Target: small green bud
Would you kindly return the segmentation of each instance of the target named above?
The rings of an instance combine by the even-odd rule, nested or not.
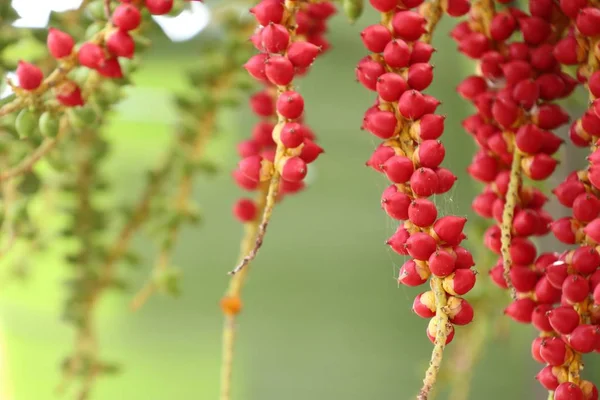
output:
[[[23,109],[18,115],[15,123],[15,127],[20,138],[26,138],[32,135],[36,132],[36,128],[38,127],[38,123],[39,117],[35,111],[27,109]]]
[[[39,120],[39,129],[43,136],[52,138],[56,137],[59,131],[59,118],[55,115],[48,111],[45,111],[41,116]]]
[[[96,0],[92,2],[86,7],[86,12],[87,16],[94,20],[102,20],[102,21],[106,20],[105,10],[104,5],[104,1],[102,0]]]
[[[97,22],[93,22],[95,23],[90,24],[86,30],[85,33],[85,39],[89,39],[93,37],[97,34],[105,27],[105,23]]]
[[[349,19],[351,23],[354,23],[362,14],[364,6],[364,0],[343,0],[343,8],[346,15]]]
[[[73,127],[81,129],[91,124],[96,121],[97,116],[95,110],[88,105],[87,106],[76,108],[72,108],[67,111],[69,120]]]

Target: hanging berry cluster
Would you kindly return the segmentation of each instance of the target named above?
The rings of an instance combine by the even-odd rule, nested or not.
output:
[[[274,175],[281,175],[281,180],[277,195],[279,201],[287,194],[293,194],[303,189],[308,164],[312,163],[324,151],[315,142],[315,135],[303,121],[304,100],[291,86],[294,78],[305,74],[317,57],[330,47],[323,35],[327,29],[326,22],[336,11],[330,2],[289,4],[279,0],[263,0],[251,10],[260,26],[251,39],[260,53],[250,58],[245,67],[251,76],[264,85],[264,89],[254,94],[250,100],[251,110],[262,119],[254,125],[251,139],[242,141],[237,147],[241,160],[233,178],[242,189],[251,191],[258,190],[266,182],[270,182]],[[261,211],[252,199],[242,198],[234,205],[234,215],[242,222],[252,222]]]
[[[250,106],[254,114],[262,119],[252,128],[252,137],[239,143],[237,150],[241,159],[232,175],[239,187],[247,191],[258,191],[255,201],[245,197],[234,203],[233,212],[238,221],[246,224],[246,231],[241,247],[241,263],[231,272],[233,276],[226,294],[221,303],[226,318],[223,339],[224,356],[221,380],[221,400],[230,400],[235,317],[241,310],[240,292],[247,272],[245,268],[256,255],[262,243],[275,203],[283,200],[284,196],[296,193],[304,189],[309,164],[315,161],[323,151],[316,141],[315,135],[304,121],[304,98],[294,89],[293,80],[306,74],[317,57],[329,49],[330,45],[324,36],[327,30],[327,22],[336,12],[335,6],[329,1],[262,0],[250,10],[259,26],[250,39],[260,54],[253,55],[244,66],[248,73],[265,88],[250,97]]]
[[[474,104],[478,112],[464,121],[464,127],[475,139],[480,149],[469,168],[469,175],[486,184],[485,191],[474,199],[473,210],[482,217],[495,219],[498,224],[489,228],[484,237],[485,246],[502,257],[489,273],[499,287],[512,289],[514,302],[504,312],[516,321],[533,324],[541,333],[532,344],[533,359],[547,365],[536,377],[553,394],[555,400],[576,399],[598,399],[597,389],[591,382],[580,380],[581,354],[593,351],[598,345],[598,327],[591,324],[591,290],[600,257],[595,249],[586,244],[598,244],[585,235],[594,228],[583,228],[599,215],[600,203],[594,194],[586,171],[572,173],[554,192],[561,204],[573,208],[573,218],[563,218],[556,221],[542,208],[548,199],[540,190],[523,184],[522,175],[536,181],[547,179],[553,172],[558,162],[552,157],[563,142],[553,131],[570,121],[569,116],[555,101],[570,96],[579,81],[562,71],[561,64],[575,65],[586,61],[586,36],[595,36],[600,17],[596,8],[585,8],[586,2],[529,0],[529,13],[509,7],[497,13],[492,2],[481,2],[472,12],[469,21],[458,25],[452,33],[462,53],[478,61],[479,75],[469,77],[458,86],[458,93]],[[592,142],[600,122],[593,111],[589,111],[571,126],[570,137],[576,145],[585,146]],[[551,230],[560,241],[569,244],[582,244],[581,248],[561,254],[547,253],[537,256],[537,248],[528,237],[545,235]],[[594,54],[590,62],[579,69],[578,77],[582,82],[591,75],[590,66],[598,66]],[[508,41],[517,30],[523,41]]]
[[[444,116],[434,113],[440,103],[435,97],[422,93],[433,81],[433,68],[429,61],[434,50],[430,44],[431,34],[439,19],[443,10],[454,16],[464,15],[470,8],[468,1],[457,1],[424,3],[419,12],[411,9],[421,5],[422,1],[394,1],[370,0],[373,7],[383,15],[381,23],[367,27],[361,34],[364,45],[372,54],[362,59],[356,69],[356,77],[361,84],[378,95],[376,102],[365,114],[363,128],[384,141],[374,152],[366,164],[386,176],[393,183],[384,191],[381,202],[383,208],[391,218],[403,222],[387,243],[398,255],[408,255],[412,258],[400,267],[398,282],[410,286],[419,286],[430,280],[431,290],[417,295],[412,308],[419,316],[430,319],[426,332],[435,347],[419,398],[426,399],[434,384],[441,361],[443,348],[454,337],[454,326],[468,324],[473,319],[473,308],[462,296],[475,285],[475,272],[471,268],[474,264],[471,254],[459,244],[466,236],[462,233],[466,219],[455,216],[438,217],[437,206],[429,197],[448,192],[457,178],[451,171],[441,166],[446,151],[439,139],[444,129]]]

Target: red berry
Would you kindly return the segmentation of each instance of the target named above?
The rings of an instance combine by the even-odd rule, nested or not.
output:
[[[433,195],[436,192],[439,185],[439,181],[436,172],[428,168],[418,168],[412,175],[410,179],[410,186],[412,190],[417,196],[426,197]]]
[[[453,295],[463,295],[470,291],[474,287],[476,280],[476,276],[475,272],[468,268],[459,268],[460,259],[459,261],[458,257],[455,262],[455,271],[451,274],[444,278],[443,283],[445,291]]]
[[[287,56],[294,66],[298,68],[306,68],[310,66],[313,62],[322,49],[312,43],[299,41],[297,42],[293,42],[289,47],[287,52]]]
[[[307,166],[304,160],[299,157],[292,157],[285,160],[282,164],[280,168],[281,174],[282,179],[291,182],[297,182],[302,181],[305,177],[307,173]]]
[[[548,319],[547,312],[552,309],[552,306],[547,304],[542,304],[537,306],[536,306],[532,314],[532,325],[540,331],[545,332],[551,332],[554,330],[550,324]]]
[[[404,92],[408,89],[408,85],[406,81],[398,74],[390,72],[382,75],[377,78],[376,88],[377,92],[381,98],[385,101],[390,102],[396,102]]]
[[[280,139],[283,145],[287,148],[295,148],[301,145],[304,141],[304,128],[301,124],[294,122],[287,122],[281,130]]]
[[[433,169],[437,168],[441,163],[445,156],[445,150],[443,145],[439,141],[433,140],[424,140],[417,148],[415,154],[417,155],[417,159],[420,166]]]
[[[146,7],[151,14],[156,15],[163,15],[169,13],[173,7],[173,0],[145,0]]]
[[[538,45],[545,41],[550,35],[552,31],[551,25],[546,21],[538,17],[532,17],[519,19],[520,28],[525,42],[531,45]]]
[[[382,165],[381,170],[385,173],[389,180],[395,183],[404,183],[410,179],[414,171],[414,166],[412,162],[409,158],[402,156],[392,156]]]
[[[425,90],[431,83],[433,79],[433,67],[428,63],[417,63],[411,65],[408,70],[407,82],[409,86],[413,89],[420,91]]]
[[[579,324],[580,318],[578,313],[570,306],[561,306],[547,312],[547,316],[550,324],[554,330],[560,334],[567,335],[571,333]]]
[[[499,41],[503,41],[509,38],[515,30],[517,26],[516,20],[510,13],[504,12],[495,15],[492,21],[490,28],[490,33],[493,40]]]
[[[275,85],[282,86],[286,86],[293,80],[295,71],[292,62],[288,58],[283,56],[276,55],[270,57],[265,60],[265,74],[271,83]]]
[[[68,34],[55,28],[50,27],[47,39],[47,46],[51,55],[56,59],[60,59],[68,56],[72,53],[75,43],[73,38]]]
[[[392,20],[392,26],[396,35],[402,39],[408,41],[416,41],[425,31],[426,19],[417,12],[411,11],[399,11],[394,16]]]
[[[286,91],[279,96],[277,100],[276,107],[279,114],[288,119],[295,119],[299,118],[302,114],[304,110],[304,101],[301,95],[294,91]]]
[[[367,129],[375,135],[383,139],[388,139],[394,136],[397,128],[398,122],[393,112],[387,111],[374,111],[367,116],[365,121]]]
[[[469,324],[473,320],[474,312],[473,307],[465,299],[452,296],[448,298],[446,307],[448,311],[447,313],[450,320],[453,324],[461,326]]]
[[[437,217],[437,209],[434,202],[427,199],[422,198],[418,198],[413,200],[409,206],[408,211],[409,220],[417,226],[422,227],[427,227],[433,224]]]
[[[267,79],[265,71],[265,63],[268,58],[267,54],[262,53],[252,56],[244,66],[244,67],[252,77],[260,81]]]
[[[412,200],[406,193],[398,192],[396,186],[392,185],[387,189],[383,193],[381,201],[382,206],[388,215],[392,218],[398,220],[407,220],[409,217],[408,210]]]
[[[411,51],[409,64],[426,63],[430,61],[432,55],[435,50],[430,44],[420,41],[418,41],[413,43],[412,51]]]
[[[449,275],[454,272],[455,266],[455,258],[451,254],[446,251],[442,250],[438,250],[429,256],[428,262],[429,268],[432,274],[438,277],[445,277]]]
[[[283,18],[284,12],[284,7],[281,1],[277,0],[265,0],[267,1],[262,1],[254,7],[250,9],[250,13],[252,13],[260,25],[266,26],[271,23],[276,24],[281,23]]]
[[[418,232],[411,235],[407,240],[405,246],[410,256],[418,260],[427,261],[436,248],[436,244],[435,239],[425,233]]]
[[[91,43],[85,43],[78,49],[78,59],[80,64],[84,66],[92,69],[96,69],[100,67],[106,60],[104,52],[101,46]]]
[[[400,269],[398,280],[398,282],[407,286],[419,286],[426,282],[429,277],[429,272],[426,267],[422,266],[413,260],[409,260],[404,263]]]
[[[573,350],[582,353],[588,353],[593,351],[597,346],[600,336],[600,329],[597,325],[581,324],[574,329],[569,336],[569,344]]]
[[[503,312],[517,322],[524,323],[531,323],[533,311],[536,305],[534,301],[528,298],[524,298],[513,301]]]
[[[410,60],[411,56],[411,51],[407,43],[400,39],[394,39],[386,45],[383,51],[383,56],[384,60],[390,67],[395,68],[403,68],[409,65]]]
[[[561,367],[546,366],[536,375],[536,379],[548,390],[552,391],[556,389],[560,382],[560,380],[564,380],[568,377],[568,373],[565,368]]]
[[[18,66],[16,70],[16,74],[21,88],[29,91],[37,89],[41,85],[44,78],[43,71],[42,73],[41,69],[34,65],[23,61],[19,61]]]
[[[453,246],[458,245],[462,239],[461,235],[466,222],[466,218],[455,216],[444,216],[436,221],[433,227],[434,231],[441,241]]]
[[[257,214],[257,208],[254,202],[250,199],[246,198],[242,198],[237,201],[234,206],[233,211],[236,218],[241,222],[249,222],[255,219]]]
[[[382,25],[378,24],[376,25],[372,25],[366,28],[361,32],[361,36],[363,43],[368,50],[374,53],[382,53],[389,42],[392,40],[392,36],[389,30]]]
[[[437,139],[442,135],[444,128],[445,117],[441,115],[433,114],[426,114],[412,124],[410,128],[411,135],[416,139],[427,140],[433,140]]]
[[[423,318],[431,318],[435,315],[436,311],[435,300],[434,295],[432,291],[428,291],[417,295],[414,300],[413,305],[413,311],[419,316]]]
[[[380,145],[373,153],[370,158],[366,163],[366,165],[374,169],[379,172],[383,172],[382,165],[388,160],[396,154],[394,149],[389,146]]]
[[[521,166],[523,168],[523,172],[529,177],[534,180],[544,180],[548,178],[554,171],[558,163],[557,160],[546,154],[541,153],[530,156],[525,157],[522,159]]]
[[[436,168],[435,172],[438,178],[438,184],[437,189],[435,193],[438,194],[443,194],[449,191],[453,187],[454,183],[458,178],[449,170],[445,168]]]
[[[576,23],[577,28],[583,35],[592,37],[600,34],[600,10],[594,7],[586,7],[577,14]]]
[[[290,35],[286,27],[282,25],[278,24],[271,24],[266,25],[263,29],[261,33],[261,43],[264,48],[267,52],[274,53],[279,53],[285,51],[288,47],[290,40]]]
[[[419,91],[413,90],[408,90],[403,93],[400,98],[398,104],[398,110],[405,118],[413,120],[417,120],[426,113],[427,106],[425,97]]]
[[[62,104],[68,107],[72,107],[81,106],[85,104],[80,87],[75,83],[71,81],[65,81],[57,86],[55,89],[55,94],[58,101]]]
[[[551,366],[561,366],[566,364],[572,357],[572,351],[567,347],[565,343],[561,338],[555,337],[550,337],[552,338],[547,338],[541,343],[540,352],[541,357]]]
[[[132,37],[126,32],[122,30],[116,30],[107,37],[106,42],[106,48],[112,55],[117,57],[132,58],[134,54],[135,48],[135,43]]]
[[[382,12],[388,12],[394,9],[398,6],[398,0],[369,0],[370,3],[377,11]]]
[[[112,21],[115,26],[125,31],[130,31],[136,29],[140,25],[141,21],[141,13],[136,7],[131,4],[124,3],[117,6],[113,12],[112,17]]]
[[[432,318],[429,323],[427,329],[427,333],[428,337],[432,343],[435,343],[436,336],[438,331],[438,318]],[[450,343],[453,339],[455,332],[453,325],[449,324],[448,327],[447,335],[445,343],[446,345]]]

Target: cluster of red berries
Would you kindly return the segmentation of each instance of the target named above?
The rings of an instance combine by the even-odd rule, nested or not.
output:
[[[95,70],[101,75],[108,78],[122,78],[123,74],[118,57],[133,59],[135,48],[135,42],[130,33],[138,28],[142,20],[141,6],[144,6],[152,15],[162,15],[170,12],[173,6],[173,0],[146,0],[142,3],[131,0],[122,0],[112,13],[111,25],[88,41],[84,43],[74,52],[75,41],[69,34],[54,28],[50,28],[47,39],[47,46],[50,53],[54,58],[72,67],[77,64]],[[19,87],[27,91],[35,91],[41,87],[44,79],[44,75],[40,68],[24,61],[20,61],[16,73],[19,80]],[[65,78],[54,89],[55,95],[58,101],[65,106],[72,107],[83,105],[84,103],[79,86],[74,82]]]
[[[444,128],[444,116],[434,113],[440,103],[435,97],[422,93],[433,81],[433,69],[429,61],[435,49],[425,40],[419,40],[426,32],[428,12],[420,13],[411,9],[422,5],[422,0],[385,1],[371,0],[372,7],[383,13],[383,22],[366,28],[361,34],[364,45],[372,54],[360,60],[356,69],[356,77],[361,84],[378,95],[375,103],[364,115],[363,128],[384,141],[374,152],[366,164],[386,176],[393,183],[382,193],[381,206],[392,219],[403,221],[387,243],[397,254],[413,257],[400,267],[398,282],[410,286],[423,285],[430,277],[440,280],[446,293],[446,311],[452,327],[447,333],[447,344],[454,336],[453,325],[466,325],[473,319],[473,308],[462,296],[473,288],[477,276],[471,268],[474,264],[471,254],[459,244],[466,236],[462,233],[466,219],[455,216],[438,217],[438,209],[429,196],[448,192],[457,178],[451,171],[440,166],[445,156],[445,148],[439,140]],[[431,319],[427,329],[428,338],[434,343],[437,334],[436,301],[433,290],[418,294],[412,307],[418,316]],[[457,15],[468,12],[469,2],[449,2],[448,14]]]
[[[451,34],[464,54],[479,61],[480,75],[467,78],[458,88],[459,93],[474,104],[478,112],[462,124],[474,138],[480,149],[469,168],[469,175],[486,184],[485,190],[473,201],[473,209],[482,217],[493,218],[501,225],[511,179],[517,174],[510,167],[514,157],[521,156],[520,171],[532,180],[545,180],[555,169],[557,162],[552,156],[564,141],[551,131],[569,122],[569,116],[561,107],[552,102],[569,96],[580,81],[585,81],[585,66],[580,67],[578,80],[563,72],[561,64],[571,65],[583,63],[587,58],[579,37],[600,34],[600,10],[585,7],[588,1],[561,1],[529,0],[530,15],[510,7],[492,17],[488,32],[480,19],[484,13],[456,27]],[[595,168],[589,170],[571,174],[554,192],[560,203],[573,209],[573,218],[564,218],[554,221],[542,208],[547,199],[540,191],[517,182],[519,186],[516,205],[511,224],[509,253],[512,260],[509,277],[518,297],[506,310],[506,314],[518,322],[531,324],[542,333],[533,341],[532,352],[534,359],[546,365],[536,377],[543,386],[554,393],[555,400],[598,400],[598,391],[593,383],[579,379],[581,354],[600,350],[600,307],[592,304],[592,294],[600,279],[600,255],[594,247],[600,242],[600,219],[596,229],[593,224],[600,212],[600,201],[595,195],[590,172]],[[600,133],[600,121],[592,108],[571,126],[570,135],[575,145],[586,146]],[[537,257],[536,247],[528,237],[545,235],[551,230],[561,242],[569,244],[580,243],[583,247],[560,254],[547,253]],[[501,228],[494,224],[486,233],[484,241],[487,247],[497,254],[501,254]],[[507,288],[502,257],[490,273],[492,280],[502,288]],[[518,29],[523,41],[505,43]],[[590,77],[590,91],[596,78],[600,94],[600,75]],[[567,30],[570,17],[574,23]]]
[[[241,160],[232,175],[241,188],[248,191],[256,190],[271,180],[275,171],[281,176],[281,182],[277,199],[281,200],[285,195],[296,193],[304,188],[309,164],[316,160],[323,150],[315,141],[315,135],[303,121],[304,99],[291,87],[293,79],[306,73],[316,58],[330,47],[324,36],[327,29],[327,20],[336,13],[336,7],[330,2],[326,1],[318,3],[300,2],[288,7],[283,0],[264,0],[250,10],[260,26],[250,39],[260,53],[250,58],[245,67],[249,74],[265,87],[250,98],[251,110],[262,119],[253,127],[251,139],[242,141],[237,147]],[[258,211],[256,203],[247,197],[237,200],[233,210],[235,217],[242,222],[255,220]]]

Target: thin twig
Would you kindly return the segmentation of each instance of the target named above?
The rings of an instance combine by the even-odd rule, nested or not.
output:
[[[222,337],[222,347],[221,385],[220,400],[230,400],[231,396],[231,390],[234,352],[236,320],[236,313],[225,314],[225,318]],[[245,225],[245,233],[240,246],[240,256],[247,254],[253,247],[259,232],[260,212],[265,209],[268,189],[265,185],[260,192],[256,200],[259,217]],[[231,278],[226,295],[228,298],[240,300],[242,289],[249,269],[245,268],[237,274]]]
[[[501,252],[503,260],[503,275],[514,301],[516,298],[516,291],[512,283],[510,276],[510,270],[512,266],[512,259],[510,249],[512,238],[512,228],[515,209],[519,200],[519,190],[521,186],[522,175],[521,164],[522,155],[517,149],[513,154],[513,160],[511,166],[508,189],[505,200],[505,204],[502,217],[501,232]]]
[[[449,321],[445,308],[447,302],[446,293],[443,287],[441,278],[431,277],[431,286],[435,296],[436,309],[437,329],[434,347],[429,366],[425,374],[422,387],[417,397],[417,400],[427,400],[433,388],[434,388],[442,361],[443,353],[450,330],[452,326]]]

